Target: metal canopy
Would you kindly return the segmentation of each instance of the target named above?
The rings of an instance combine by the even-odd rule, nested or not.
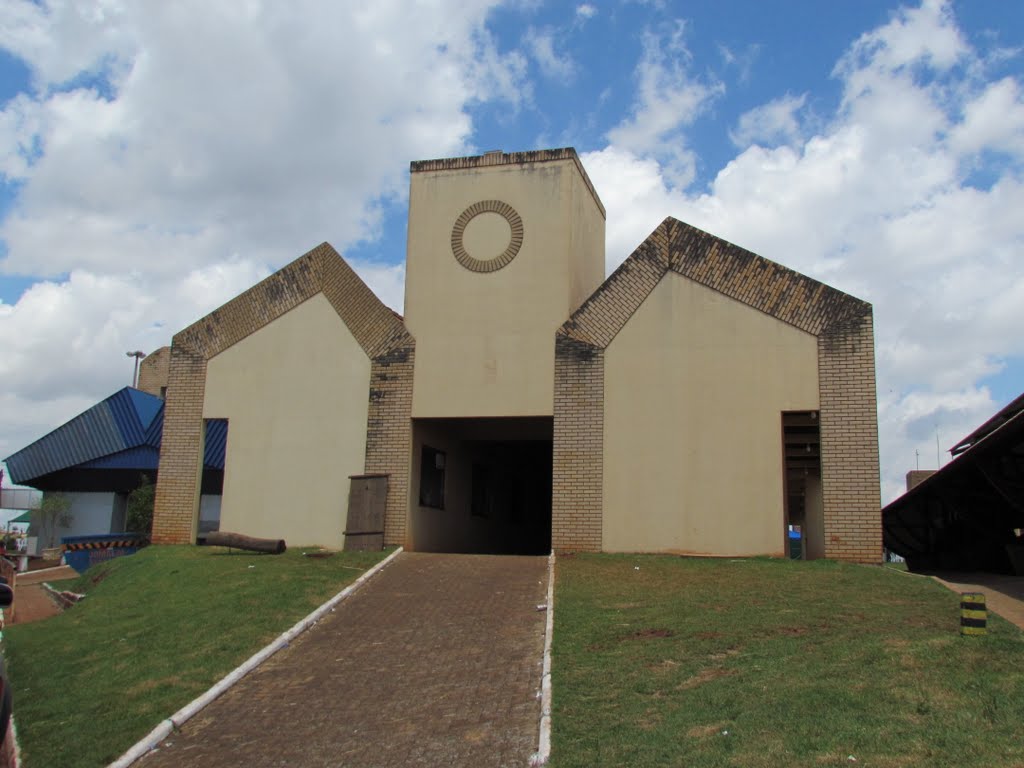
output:
[[[164,401],[159,398],[133,388],[123,388],[5,460],[12,480],[17,483],[47,490],[69,490],[90,491],[131,489],[137,486],[142,472],[154,478],[157,472],[162,435]],[[228,425],[225,419],[207,419],[206,424],[204,469],[223,471]]]
[[[1020,570],[1016,563],[1024,564],[1024,539],[1017,534],[1024,532],[1024,398],[1022,394],[953,448],[954,460],[882,510],[883,538],[886,548],[906,558],[911,569],[977,570],[1008,573]]]

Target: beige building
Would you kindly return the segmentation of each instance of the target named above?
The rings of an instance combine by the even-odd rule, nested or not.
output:
[[[226,418],[228,426],[219,528],[301,545],[343,546],[351,494],[374,483],[384,507],[383,541],[416,550],[544,553],[549,550],[633,551],[732,556],[787,554],[791,527],[801,529],[803,556],[878,562],[881,542],[872,314],[870,305],[669,217],[609,277],[604,279],[605,210],[574,150],[564,149],[416,162],[411,167],[404,319],[386,308],[327,243],[319,246],[175,336],[171,348],[143,361],[140,387],[166,397],[154,530],[155,542],[194,542],[198,528],[204,421]]]

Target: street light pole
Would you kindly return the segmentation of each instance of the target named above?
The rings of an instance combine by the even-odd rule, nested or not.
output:
[[[126,356],[135,359],[132,384],[132,388],[137,388],[137,382],[139,361],[147,355],[139,350],[126,352]]]

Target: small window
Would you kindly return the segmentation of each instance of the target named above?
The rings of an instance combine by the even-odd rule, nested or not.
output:
[[[422,448],[421,460],[420,491],[419,502],[421,506],[444,509],[445,470],[446,456],[443,452],[425,445]]]

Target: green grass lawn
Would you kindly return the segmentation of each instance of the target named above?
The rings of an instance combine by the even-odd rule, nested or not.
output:
[[[558,559],[553,655],[553,766],[750,766],[1024,766],[1024,636],[1017,628],[990,614],[988,635],[979,639],[959,636],[959,597],[928,579],[887,569],[819,561],[811,563],[761,559],[738,561],[648,556],[581,556]]]
[[[388,553],[340,553],[325,559],[304,558],[298,549],[277,557],[212,548],[161,546],[100,565],[72,583],[62,582],[61,587],[89,595],[84,601],[62,615],[36,623],[12,626],[4,630],[4,651],[13,688],[15,714],[25,768],[37,766],[101,766],[111,761],[168,716],[204,691],[249,656],[383,558]]]

